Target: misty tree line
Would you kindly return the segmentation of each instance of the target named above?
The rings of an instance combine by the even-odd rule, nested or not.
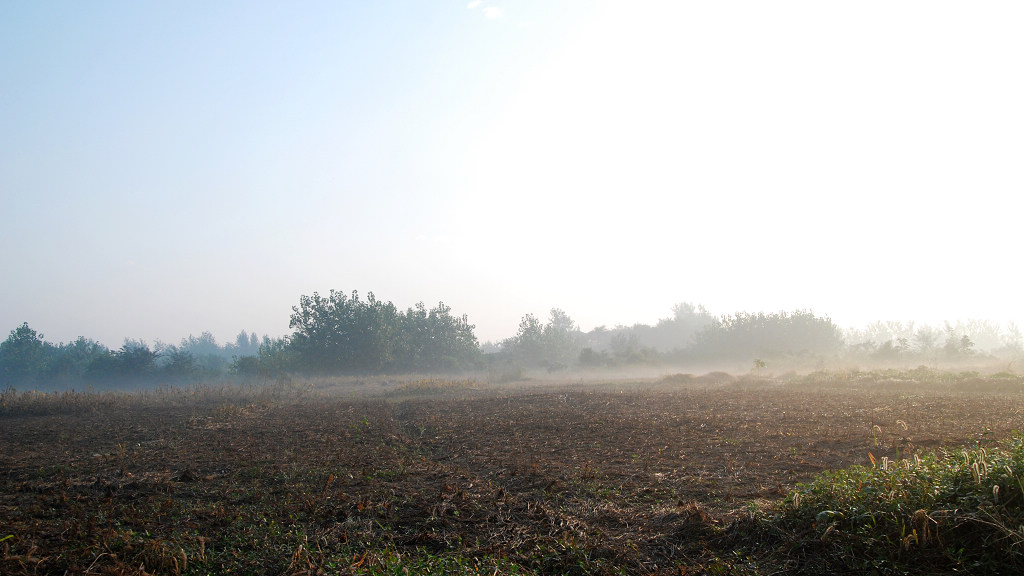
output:
[[[481,367],[481,349],[466,315],[456,316],[443,302],[428,310],[422,302],[402,312],[392,303],[379,300],[370,292],[364,301],[355,291],[348,295],[333,290],[328,296],[302,296],[291,316],[290,326],[295,332],[283,338],[258,337],[242,330],[235,342],[221,346],[209,332],[183,339],[179,346],[157,343],[153,348],[143,341],[126,339],[122,348],[114,350],[84,336],[68,344],[51,344],[26,323],[12,331],[6,341],[0,343],[0,387],[28,388],[41,387],[57,389],[74,387],[115,388],[165,384],[180,384],[227,377],[245,380],[277,378],[287,374],[320,375],[354,373],[451,372]]]
[[[673,317],[663,319],[653,326],[638,324],[631,327],[598,328],[586,333],[581,332],[563,311],[553,308],[548,324],[543,325],[532,315],[524,316],[516,336],[502,342],[499,349],[505,360],[532,367],[542,367],[552,371],[575,365],[590,368],[645,365],[749,361],[756,358],[818,358],[840,354],[844,345],[842,331],[828,318],[823,318],[806,311],[750,314],[742,313],[718,317],[712,315],[705,308],[684,303],[673,307]]]
[[[823,359],[840,359],[850,362],[879,365],[952,363],[995,358],[1017,359],[1024,354],[1024,336],[1012,322],[1005,330],[994,322],[976,320],[945,324],[940,328],[908,322],[875,322],[862,329],[842,331],[829,317],[820,317],[809,311],[766,313],[738,313],[716,317],[701,306],[683,303],[673,307],[673,317],[663,319],[653,326],[641,324],[613,328],[599,327],[585,333],[578,330],[561,310],[552,310],[551,321],[540,330],[534,317],[526,315],[516,337],[504,341],[496,348],[508,358],[551,370],[565,366],[604,367],[639,365],[733,364],[750,366],[754,360],[773,361],[784,364],[811,364]],[[572,337],[559,336],[558,341],[573,344],[553,346],[544,341],[552,334],[564,332],[568,324]]]
[[[79,387],[103,388],[185,383],[221,378],[264,380],[291,374],[314,375],[419,372],[430,373],[499,368],[503,370],[597,368],[648,365],[722,364],[749,365],[752,361],[809,362],[839,358],[856,362],[919,364],[977,359],[989,356],[1018,357],[1024,353],[1024,340],[1014,324],[1006,330],[991,322],[973,321],[936,327],[896,322],[877,322],[859,330],[843,331],[828,318],[805,311],[714,316],[703,307],[685,303],[674,306],[672,316],[651,325],[600,327],[584,333],[564,310],[552,309],[546,323],[529,313],[522,317],[516,335],[497,343],[479,344],[466,315],[457,316],[442,302],[429,310],[422,302],[403,311],[369,293],[364,300],[358,294],[333,291],[326,295],[301,296],[290,317],[291,335],[274,338],[241,332],[232,343],[220,345],[208,331],[182,340],[178,346],[126,339],[122,347],[114,350],[83,336],[70,343],[51,344],[26,323],[14,329],[0,345],[0,387],[61,389]]]
[[[85,336],[68,343],[53,344],[45,341],[43,336],[24,323],[10,332],[9,338],[0,344],[0,386],[19,388],[41,385],[50,388],[73,388],[77,386],[104,388],[163,383],[178,384],[219,377],[237,369],[240,358],[255,357],[273,341],[264,335],[262,342],[255,334],[240,331],[235,342],[220,346],[211,333],[205,332],[198,337],[190,336],[176,346],[158,342],[152,347],[140,340],[126,339],[120,349],[111,349]]]

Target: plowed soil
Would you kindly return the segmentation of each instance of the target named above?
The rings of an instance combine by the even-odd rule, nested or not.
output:
[[[0,412],[0,573],[323,573],[382,572],[415,558],[451,555],[489,562],[487,570],[544,573],[701,573],[726,568],[758,572],[758,558],[745,559],[735,551],[754,548],[728,527],[755,509],[777,507],[793,486],[824,470],[868,463],[870,457],[896,459],[926,450],[999,440],[1024,427],[1020,392],[970,392],[876,383],[826,389],[774,383],[705,384],[666,382],[508,388],[483,386],[418,394],[381,394],[372,398],[325,394],[301,398],[261,397],[165,402],[155,398],[37,405]]]

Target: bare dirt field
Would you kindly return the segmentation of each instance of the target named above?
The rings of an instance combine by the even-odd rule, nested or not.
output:
[[[427,381],[354,394],[314,392],[303,395],[207,392],[13,399],[0,414],[0,574],[410,573],[642,574],[761,573],[800,569],[799,561],[744,529],[743,518],[779,505],[793,487],[824,470],[868,463],[870,457],[896,459],[936,448],[994,442],[1024,428],[1020,385],[857,379],[787,382],[679,378],[645,382],[509,385]]]

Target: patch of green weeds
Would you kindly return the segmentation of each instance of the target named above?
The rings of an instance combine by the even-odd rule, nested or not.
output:
[[[873,464],[824,473],[812,482],[798,487],[786,500],[780,520],[790,530],[814,535],[815,545],[833,551],[835,558],[859,559],[863,568],[900,573],[905,567],[926,565],[937,571],[958,570],[980,570],[991,573],[1012,573],[1024,567],[1024,437],[1016,436],[999,446],[943,451],[903,460],[873,459]]]
[[[410,552],[400,552],[396,550],[384,549],[354,555],[351,567],[354,571],[371,576],[441,575],[524,575],[533,573],[512,562],[505,559],[490,557],[470,557],[458,554],[436,554],[420,549]]]

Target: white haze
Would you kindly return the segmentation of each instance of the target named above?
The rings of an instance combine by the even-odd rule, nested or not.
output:
[[[26,322],[56,343],[84,335],[117,347],[125,337],[173,342],[208,329],[225,343],[242,329],[275,336],[288,333],[288,315],[302,293],[360,290],[405,307],[442,300],[476,325],[480,341],[513,336],[522,315],[561,307],[584,328],[655,322],[681,301],[703,304],[714,313],[810,309],[850,328],[885,319],[931,324],[970,319],[1024,323],[1024,300],[1019,295],[1020,194],[1024,188],[1024,76],[1018,73],[1024,48],[1024,6],[1016,2],[553,2],[524,2],[234,4],[5,3],[0,11],[0,243],[0,331]]]

